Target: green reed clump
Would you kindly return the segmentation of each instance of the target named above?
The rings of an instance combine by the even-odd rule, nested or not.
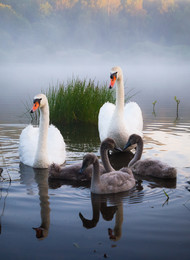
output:
[[[80,122],[96,124],[98,123],[98,115],[100,107],[107,101],[115,103],[115,98],[113,94],[113,90],[108,89],[107,84],[100,88],[98,84],[95,85],[94,81],[90,80],[89,81],[77,79],[73,79],[69,81],[68,80],[67,84],[62,83],[55,87],[54,86],[50,87],[46,93],[48,99],[50,111],[50,118],[52,123],[57,124],[67,124],[71,123]]]

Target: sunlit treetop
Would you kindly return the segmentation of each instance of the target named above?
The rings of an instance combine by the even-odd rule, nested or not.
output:
[[[50,3],[46,1],[46,2],[40,4],[40,12],[45,15],[50,15],[52,13],[53,9],[53,8]]]
[[[79,2],[79,0],[57,0],[55,1],[56,3],[56,9],[66,9],[71,8],[75,6],[75,4]]]
[[[161,0],[161,6],[160,11],[161,13],[165,12],[169,12],[167,11],[171,8],[173,8],[177,6],[175,2],[175,0]]]
[[[80,4],[83,7],[85,7],[97,10],[102,9],[107,10],[108,14],[112,13],[116,13],[122,10],[126,10],[126,11],[131,13],[134,14],[138,12],[146,12],[144,7],[145,3],[157,3],[159,10],[161,13],[170,11],[168,10],[177,6],[176,5],[177,0],[57,0],[53,3],[55,3],[56,9],[60,9],[60,10],[73,8],[76,4]]]

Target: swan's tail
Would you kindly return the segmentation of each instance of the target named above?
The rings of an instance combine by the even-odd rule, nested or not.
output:
[[[168,167],[164,169],[163,174],[164,172],[164,177],[168,179],[175,179],[177,175],[177,170],[173,167]]]

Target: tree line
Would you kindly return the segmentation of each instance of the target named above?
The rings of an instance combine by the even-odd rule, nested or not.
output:
[[[108,50],[113,52],[132,47],[135,44],[148,41],[165,46],[172,46],[179,45],[188,46],[190,43],[190,1],[186,0],[122,0],[46,0],[21,0],[17,1],[13,0],[0,0],[0,54],[3,55],[12,49],[19,48],[43,47],[47,52],[53,52],[59,50],[68,50],[74,48],[79,48],[100,53]]]

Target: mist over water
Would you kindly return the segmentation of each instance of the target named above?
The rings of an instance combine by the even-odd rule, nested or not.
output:
[[[190,108],[189,100],[190,96],[189,87],[190,79],[189,66],[186,64],[182,66],[163,64],[156,64],[152,63],[143,65],[143,62],[136,65],[127,61],[122,60],[114,62],[104,60],[98,61],[94,60],[83,63],[85,57],[81,57],[81,62],[75,63],[53,63],[39,64],[41,63],[31,64],[17,63],[1,66],[0,72],[1,84],[0,107],[1,112],[0,121],[2,123],[28,123],[30,119],[29,113],[26,113],[26,105],[32,105],[32,99],[36,94],[46,90],[51,86],[58,86],[59,83],[66,82],[70,79],[78,77],[81,79],[91,79],[99,82],[99,86],[106,84],[109,85],[109,76],[111,67],[118,65],[122,67],[124,76],[126,94],[130,91],[129,95],[135,94],[132,100],[138,102],[144,111],[152,112],[152,102],[157,100],[156,106],[158,109],[163,108],[173,108],[175,112],[176,105],[174,100],[174,96],[181,100],[180,107],[180,111],[184,110],[183,116],[188,116],[187,112]]]
[[[126,93],[133,88],[131,94],[138,93],[131,99],[137,101],[144,111],[152,112],[152,101],[157,100],[156,109],[167,108],[175,109],[176,105],[174,99],[175,95],[180,101],[180,110],[185,117],[190,108],[189,102],[190,94],[189,88],[190,78],[190,44],[189,31],[190,26],[189,17],[189,2],[185,0],[181,1],[177,0],[164,2],[159,0],[155,1],[148,0],[140,1],[106,1],[101,5],[92,1],[32,1],[28,4],[24,1],[1,1],[0,10],[0,108],[0,123],[28,123],[30,117],[24,114],[26,110],[25,103],[31,104],[34,95],[49,88],[49,86],[55,86],[74,77],[96,80],[100,85],[109,84],[109,77],[110,69],[114,66],[120,66],[123,70]]]

